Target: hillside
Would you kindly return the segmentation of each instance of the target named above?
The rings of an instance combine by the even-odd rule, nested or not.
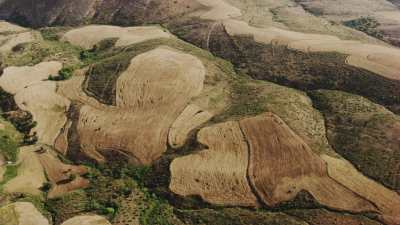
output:
[[[0,5],[0,25],[0,104],[2,112],[0,128],[0,225],[76,225],[80,224],[147,225],[215,225],[286,224],[321,225],[375,224],[400,225],[400,66],[400,51],[397,47],[396,16],[400,12],[395,1],[346,1],[340,6],[329,1],[187,0],[119,1],[107,0],[95,1],[3,0]],[[360,22],[375,23],[374,30],[357,27]]]

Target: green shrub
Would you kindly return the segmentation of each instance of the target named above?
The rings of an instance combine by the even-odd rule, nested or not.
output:
[[[140,213],[140,224],[145,225],[173,225],[170,221],[171,218],[173,218],[173,208],[165,201],[161,199],[160,199],[155,195],[148,192],[144,192],[145,196],[144,204],[145,204]]]
[[[363,32],[371,36],[375,37],[379,39],[383,39],[383,33],[377,29],[380,25],[380,24],[375,18],[371,17],[362,17],[360,18],[343,22],[344,25]]]
[[[43,183],[42,187],[39,189],[42,190],[43,192],[47,192],[51,189],[52,185],[50,182],[47,182]]]
[[[18,165],[8,165],[7,164],[5,173],[3,175],[3,179],[0,183],[0,194],[4,185],[9,181],[14,178],[18,175]]]
[[[57,76],[50,75],[48,78],[50,80],[55,81],[59,81],[66,80],[72,77],[73,73],[75,69],[74,67],[64,67],[59,71]]]

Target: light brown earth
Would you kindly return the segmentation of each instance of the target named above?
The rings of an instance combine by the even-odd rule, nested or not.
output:
[[[0,208],[0,224],[3,225],[49,225],[48,221],[35,207],[32,203],[26,202],[18,202],[9,204]]]
[[[169,131],[168,137],[170,146],[174,148],[178,148],[183,147],[187,140],[189,135],[192,130],[210,120],[213,115],[210,113],[201,109],[199,106],[192,104],[186,107],[185,109],[177,119],[172,125]]]
[[[86,168],[82,166],[77,166],[65,164],[58,159],[51,150],[44,147],[44,149],[47,149],[46,152],[38,153],[38,157],[42,166],[45,170],[48,179],[51,184],[51,188],[48,193],[47,197],[52,198],[59,197],[66,193],[79,189],[85,188],[89,186],[89,181],[80,176],[88,172]]]
[[[96,99],[87,95],[82,89],[82,87],[84,84],[85,78],[85,74],[86,70],[84,68],[83,70],[79,70],[75,72],[74,76],[67,80],[62,82],[57,83],[57,93],[62,96],[66,97],[72,101],[74,101],[78,102],[82,104],[89,105],[93,107],[101,109],[107,107],[101,103]]]
[[[202,144],[206,146],[206,148],[197,153],[175,159],[170,166],[171,176],[170,188],[172,192],[185,196],[197,195],[202,197],[206,201],[214,204],[225,205],[258,206],[257,198],[252,192],[247,179],[247,163],[249,159],[248,148],[245,140],[237,122],[227,122],[222,124],[219,124],[201,129],[197,136],[197,140]]]
[[[62,64],[58,62],[43,62],[33,66],[13,67],[9,67],[5,68],[3,74],[0,78],[0,86],[7,92],[14,95],[28,86],[40,83],[47,79],[48,79],[49,75],[56,75],[61,68],[62,68]]]
[[[61,225],[111,225],[111,223],[109,222],[103,217],[95,215],[84,215],[80,216],[77,216],[70,219],[62,223]]]
[[[242,15],[239,9],[221,0],[198,0],[196,1],[207,7],[208,11],[201,13],[200,16],[202,19],[213,20],[223,20],[231,18],[239,17]]]
[[[26,32],[14,34],[9,35],[5,37],[0,37],[0,53],[5,53],[10,51],[16,46],[20,44],[32,42],[37,39],[37,35],[34,33],[30,31]]]
[[[116,106],[110,106],[102,105],[96,108],[87,104],[81,107],[77,129],[83,153],[97,160],[104,161],[99,151],[113,150],[130,156],[133,162],[141,164],[148,164],[159,157],[166,149],[169,128],[193,97],[199,95],[203,88],[203,82],[205,74],[204,66],[197,58],[165,47],[161,47],[142,54],[132,59],[129,68],[121,74],[117,81],[116,87],[117,91]]]
[[[0,53],[7,53],[11,51],[14,47],[20,44],[25,43],[31,42],[39,39],[39,36],[33,31],[4,21],[0,21]]]
[[[51,189],[49,191],[47,197],[50,199],[61,197],[66,194],[77,190],[82,189],[89,187],[90,183],[87,179],[86,179],[82,177],[78,176],[71,181],[67,183],[62,183],[55,185],[53,185]]]
[[[27,31],[27,29],[23,27],[17,25],[4,21],[0,21],[0,34],[3,33],[17,33],[25,31]]]
[[[44,173],[44,170],[37,155],[34,151],[38,148],[35,146],[26,146],[21,148],[18,155],[18,159],[17,163],[18,167],[18,175],[14,178],[8,181],[4,186],[4,192],[9,193],[25,193],[35,195],[41,194],[41,191],[39,190],[42,186],[47,180]]]
[[[65,115],[68,110],[70,104],[69,100],[57,94],[56,95],[57,83],[50,81],[45,81],[40,83],[29,86],[23,89],[16,94],[14,98],[16,103],[20,109],[28,111],[32,114],[33,120],[37,122],[37,126],[34,127],[31,132],[36,132],[38,137],[38,142],[52,146],[61,129],[67,121],[66,115]]]
[[[134,44],[148,40],[160,38],[169,38],[173,36],[167,32],[160,27],[155,26],[139,27],[129,27],[125,28],[121,27],[104,25],[90,25],[69,31],[63,36],[62,40],[67,41],[74,45],[80,46],[86,49],[90,49],[91,48],[98,43],[103,40],[113,38],[117,38],[116,46],[124,46]]]

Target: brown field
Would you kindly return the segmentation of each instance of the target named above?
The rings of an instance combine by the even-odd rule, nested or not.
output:
[[[82,166],[77,166],[65,164],[60,161],[54,154],[52,154],[51,150],[48,150],[44,153],[39,153],[38,156],[40,161],[42,165],[45,170],[47,177],[49,181],[52,185],[47,197],[52,198],[59,197],[69,192],[87,187],[89,184],[88,180],[80,177],[88,172],[86,168]]]
[[[247,175],[248,149],[242,133],[237,122],[227,122],[222,124],[218,124],[211,127],[203,128],[198,134],[198,141],[208,147],[197,153],[175,159],[170,166],[171,174],[171,178],[170,189],[175,193],[185,196],[198,195],[208,202],[221,205],[257,206],[258,204],[256,197],[252,192],[246,177]]]
[[[356,194],[346,189],[328,176],[325,164],[289,127],[278,117],[272,114],[264,114],[259,116],[240,121],[240,125],[249,143],[250,149],[250,155],[249,174],[250,182],[264,202],[268,205],[273,206],[285,201],[292,199],[302,190],[308,191],[318,202],[332,208],[357,212],[366,211],[375,211],[375,207],[363,199],[359,198]]]

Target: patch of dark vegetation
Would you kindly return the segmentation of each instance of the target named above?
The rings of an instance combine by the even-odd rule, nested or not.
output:
[[[210,48],[212,52],[221,57],[232,61],[238,70],[249,74],[252,78],[260,80],[265,80],[302,90],[328,89],[341,90],[364,96],[377,103],[384,105],[396,113],[400,113],[400,95],[397,93],[400,88],[400,82],[386,78],[363,69],[345,64],[346,56],[338,53],[306,53],[299,51],[289,49],[284,46],[268,45],[257,43],[251,37],[239,36],[234,38],[230,43],[237,48],[229,48],[226,43],[215,38]],[[229,58],[236,54],[239,57],[233,58]],[[234,54],[230,51],[238,52]]]
[[[73,102],[72,102],[67,113],[67,118],[72,121],[72,123],[70,129],[69,129],[67,134],[68,138],[68,147],[66,155],[67,158],[79,164],[87,163],[96,164],[95,160],[90,158],[83,153],[81,151],[80,140],[77,127],[78,126],[79,118],[79,114],[81,105],[79,103]]]
[[[46,27],[39,29],[39,30],[44,40],[53,41],[59,41],[63,33],[67,31],[70,28],[68,27]]]
[[[18,131],[24,134],[24,138],[23,143],[27,145],[35,144],[37,140],[36,133],[31,134],[31,130],[37,125],[37,121],[33,121],[33,116],[29,112],[21,110],[16,110],[18,111],[11,111],[3,113],[3,117],[12,123]]]
[[[358,224],[369,225],[379,225],[382,224],[365,216],[361,215],[349,214],[343,212],[337,213],[339,212],[334,212],[323,209],[311,209],[307,210],[297,209],[293,210],[285,211],[285,213],[292,216],[303,220],[309,224],[322,225],[329,224],[360,225]]]
[[[277,213],[262,211],[257,211],[239,208],[225,208],[216,210],[214,209],[206,209],[194,210],[181,210],[177,209],[174,211],[178,218],[182,220],[185,224],[190,225],[198,225],[202,224],[207,225],[255,225],[253,224],[262,225],[280,224],[291,225],[304,224],[303,221],[296,219],[296,218],[283,213]]]
[[[32,66],[44,61],[62,61],[67,66],[75,66],[81,63],[79,60],[79,54],[82,49],[78,47],[72,45],[66,42],[43,40],[45,41],[40,41],[20,44],[13,48],[13,54],[9,54],[5,55],[2,59],[3,63],[3,67],[14,66]]]
[[[133,56],[126,54],[120,54],[104,60],[90,67],[87,73],[87,78],[85,81],[86,90],[88,94],[95,97],[101,102],[105,104],[112,105],[116,104],[116,85],[117,80],[121,73],[127,69]]]
[[[321,111],[324,115],[327,129],[327,136],[330,143],[337,152],[352,163],[358,169],[364,174],[390,188],[396,190],[400,190],[400,170],[399,166],[400,162],[400,141],[397,139],[400,134],[400,118],[382,107],[375,104],[362,97],[338,91],[316,91],[308,93],[314,102],[315,107]]]
[[[357,19],[347,21],[343,22],[344,25],[354,29],[358,30],[376,38],[383,40],[384,39],[384,35],[382,31],[378,30],[378,28],[380,24],[375,18],[371,17],[367,16],[369,17],[361,17]]]
[[[53,221],[55,225],[61,224],[62,222],[75,216],[87,212],[91,212],[90,205],[90,200],[87,195],[84,191],[76,191],[67,194],[61,197],[53,199],[48,199],[45,203],[45,209],[52,214],[51,215]]]
[[[234,78],[231,82],[231,94],[230,98],[231,100],[229,108],[222,114],[217,116],[212,119],[213,122],[225,121],[225,120],[239,117],[248,116],[254,116],[262,113],[266,111],[265,103],[266,101],[264,97],[260,95],[261,91],[260,87],[250,84],[249,79],[243,76],[239,76]]]
[[[37,125],[36,121],[33,121],[33,117],[31,113],[19,109],[14,100],[14,96],[6,92],[0,88],[0,108],[2,112],[2,117],[11,122],[16,129],[20,132],[24,134],[23,143],[28,145],[36,143],[37,138],[35,133],[31,134],[31,130]]]
[[[0,131],[0,152],[3,157],[4,157],[6,161],[10,161],[15,162],[17,161],[18,148],[19,148],[21,144],[19,140],[14,136],[8,132],[6,131]]]
[[[17,24],[24,27],[28,27],[32,25],[31,21],[24,15],[23,14],[18,12],[19,11],[15,11],[10,17],[9,20],[12,21]]]
[[[213,26],[214,25],[214,30],[217,31],[222,28],[223,28],[222,24],[215,25],[214,24],[216,22],[209,20],[192,19],[183,19],[179,20],[171,21],[166,25],[169,30],[183,40],[193,44],[204,49],[207,49],[207,44],[210,42],[207,42],[209,36],[216,34],[210,31]]]
[[[291,209],[308,209],[319,208],[323,208],[323,206],[316,201],[314,197],[309,193],[306,191],[300,191],[296,196],[295,198],[289,201],[285,202],[283,202],[274,207],[270,208],[270,210],[279,211],[283,211]]]
[[[127,216],[123,221],[132,221],[138,217],[141,224],[150,225],[156,224],[165,225],[174,224],[174,216],[172,212],[172,208],[166,200],[151,192],[145,186],[145,181],[152,168],[145,166],[135,166],[126,162],[120,162],[118,163],[112,163],[92,165],[90,173],[85,176],[90,180],[91,186],[85,190],[90,201],[89,209],[97,213],[105,215],[112,221],[122,213]]]
[[[14,97],[14,96],[5,91],[1,88],[0,89],[0,106],[2,111],[5,112],[14,111],[18,110],[18,107],[15,102]]]
[[[101,58],[102,53],[103,53],[113,48],[118,39],[119,38],[109,38],[101,41],[94,46],[93,47],[93,48],[88,50],[84,50],[80,52],[80,60],[84,62],[85,65],[88,65],[93,63],[103,58],[102,56]]]
[[[0,182],[0,194],[2,194],[2,190],[4,185],[9,181],[14,178],[18,175],[18,165],[6,165],[5,167],[5,171],[3,175],[2,180]]]
[[[56,76],[52,75],[49,75],[48,80],[57,81],[67,80],[71,78],[76,68],[72,67],[65,67],[61,69]]]

